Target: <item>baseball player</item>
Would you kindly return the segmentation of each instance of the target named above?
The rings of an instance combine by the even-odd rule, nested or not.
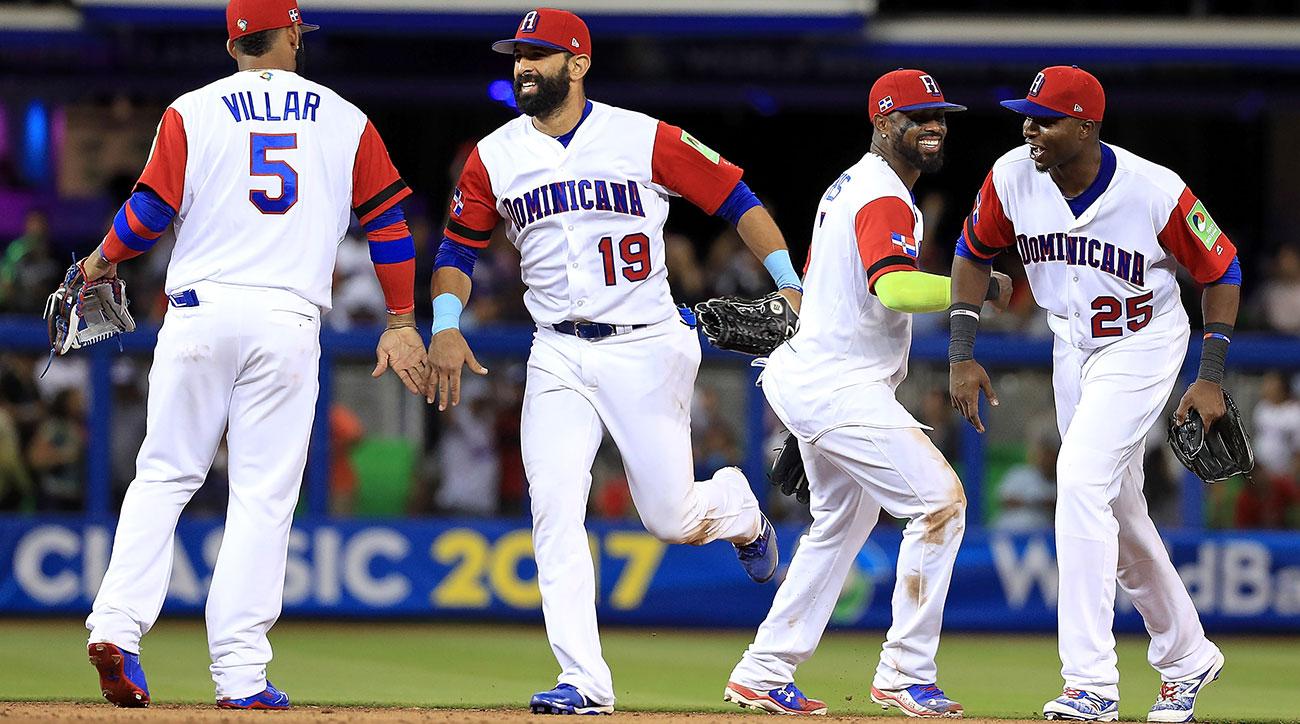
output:
[[[800,331],[770,355],[760,382],[768,401],[798,442],[808,480],[813,525],[798,547],[770,611],[724,689],[724,699],[740,705],[784,714],[826,714],[826,703],[806,697],[794,684],[794,669],[814,653],[853,562],[883,510],[908,521],[900,548],[892,618],[871,689],[872,701],[921,717],[962,717],[963,708],[938,688],[935,657],[953,564],[963,535],[966,500],[961,482],[917,422],[894,397],[906,374],[913,313],[938,311],[949,306],[949,279],[917,270],[924,221],[910,191],[922,173],[938,172],[943,162],[947,113],[966,109],[946,101],[935,78],[921,70],[899,69],[879,77],[870,90],[873,134],[869,152],[840,176],[822,196],[814,221]],[[1009,301],[1011,282],[1002,274],[985,285],[1001,308]]]
[[[571,12],[540,8],[525,14],[513,38],[494,43],[493,50],[514,56],[514,95],[522,115],[478,142],[453,193],[449,222],[435,262],[430,401],[437,396],[441,410],[458,401],[461,367],[485,375],[457,327],[460,312],[469,295],[476,250],[485,246],[496,223],[505,220],[508,238],[520,250],[526,304],[537,325],[529,361],[521,424],[522,454],[530,490],[534,545],[547,634],[562,669],[556,688],[536,694],[529,705],[537,713],[611,713],[615,702],[611,673],[602,658],[595,614],[595,578],[584,521],[594,456],[606,430],[621,452],[634,502],[646,529],[665,542],[701,545],[716,540],[732,541],[748,574],[759,583],[771,579],[777,563],[776,539],[741,471],[725,467],[707,481],[694,482],[689,429],[690,402],[701,353],[698,338],[670,297],[662,232],[671,197],[678,196],[735,224],[746,244],[764,262],[786,297],[796,304],[802,290],[780,232],[733,165],[685,131],[651,117],[587,100],[583,82],[593,60],[587,25]]]
[[[1164,680],[1148,721],[1190,722],[1200,689],[1218,676],[1225,658],[1205,636],[1196,611],[1149,516],[1143,493],[1143,440],[1164,407],[1184,359],[1190,330],[1174,275],[1179,264],[1205,287],[1202,299],[1205,327],[1199,373],[1177,406],[1177,420],[1195,408],[1209,427],[1225,412],[1220,383],[1239,303],[1241,274],[1234,247],[1187,185],[1172,171],[1098,139],[1105,109],[1104,91],[1095,77],[1077,67],[1051,66],[1036,75],[1026,97],[1001,104],[1023,116],[1024,145],[1001,156],[985,180],[959,240],[953,265],[950,362],[952,402],[980,432],[979,391],[998,404],[988,376],[972,356],[979,315],[975,307],[996,253],[1013,249],[1023,262],[1034,298],[1048,312],[1055,337],[1053,383],[1061,444],[1057,466],[1056,544],[1059,569],[1058,622],[1064,693],[1044,706],[1045,718],[1115,721],[1119,694],[1112,625],[1116,581],[1131,596],[1152,638],[1148,659]]]
[[[120,515],[111,560],[88,619],[90,661],[98,668],[103,696],[118,706],[146,706],[151,699],[139,656],[141,639],[156,621],[170,581],[177,516],[203,482],[224,433],[228,445],[230,502],[222,544],[213,573],[205,612],[218,706],[243,709],[285,709],[290,700],[265,678],[272,651],[266,636],[281,610],[291,516],[297,503],[317,395],[319,316],[330,308],[335,251],[354,212],[366,229],[387,308],[387,326],[378,343],[375,377],[390,366],[413,393],[425,388],[428,358],[413,319],[414,246],[398,202],[409,194],[374,127],[360,110],[332,91],[299,75],[305,26],[296,0],[232,0],[227,7],[228,51],[239,66],[236,73],[180,97],[165,110],[146,168],[102,243],[83,263],[89,279],[114,274],[117,264],[148,250],[164,229],[174,222],[176,241],[164,286],[171,302],[155,349],[149,384],[147,432]]]

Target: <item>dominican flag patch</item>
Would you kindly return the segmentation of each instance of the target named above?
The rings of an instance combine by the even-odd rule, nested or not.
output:
[[[891,233],[891,240],[893,244],[901,249],[903,253],[910,257],[914,258],[918,258],[919,248],[918,244],[914,238],[897,233]]]

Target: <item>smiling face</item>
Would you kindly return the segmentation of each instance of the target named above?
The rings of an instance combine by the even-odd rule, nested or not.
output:
[[[1026,142],[1030,147],[1030,157],[1034,162],[1036,170],[1044,173],[1073,161],[1087,148],[1090,142],[1095,142],[1097,125],[1094,121],[1068,117],[1048,118],[1026,117],[1023,124],[1022,132]]]
[[[520,43],[514,47],[514,79],[513,88],[516,105],[526,116],[545,117],[560,107],[569,96],[572,75],[569,62],[576,57],[564,51]]]
[[[944,144],[947,132],[944,109],[923,109],[914,111],[899,111],[883,116],[877,116],[877,128],[884,121],[884,130],[888,144],[895,155],[922,173],[932,173],[940,170],[944,160]]]

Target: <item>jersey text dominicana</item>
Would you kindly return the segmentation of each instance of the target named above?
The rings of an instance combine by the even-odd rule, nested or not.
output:
[[[1018,147],[1000,158],[986,178],[958,243],[979,258],[990,259],[1000,252],[1014,249],[1022,260],[1036,302],[1051,314],[1048,325],[1061,340],[1079,349],[1098,348],[1148,329],[1157,332],[1188,324],[1176,283],[1176,264],[1183,265],[1197,282],[1204,284],[1221,278],[1236,255],[1235,247],[1184,182],[1174,172],[1115,146],[1103,147],[1103,156],[1113,155],[1113,176],[1093,202],[1076,217],[1049,174],[1036,171],[1027,146]]]
[[[446,237],[473,247],[485,247],[497,222],[505,220],[507,236],[520,252],[526,305],[537,324],[548,325],[568,320],[626,325],[658,323],[676,314],[667,281],[663,232],[671,196],[681,196],[711,215],[722,205],[741,178],[742,171],[681,129],[637,113],[594,102],[590,114],[578,125],[567,146],[536,129],[528,116],[519,116],[480,141],[470,156],[453,195]]]

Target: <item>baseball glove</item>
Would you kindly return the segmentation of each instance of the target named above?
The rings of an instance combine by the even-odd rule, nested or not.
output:
[[[808,504],[810,499],[809,484],[796,437],[790,432],[780,449],[769,473],[769,479],[772,484],[779,487],[782,493],[788,496],[793,494],[800,503]]]
[[[1194,408],[1189,411],[1185,422],[1179,426],[1171,417],[1168,433],[1168,440],[1176,456],[1182,464],[1206,482],[1218,482],[1237,475],[1250,473],[1254,466],[1254,455],[1238,409],[1228,391],[1224,389],[1223,394],[1226,410],[1225,414],[1207,430],[1199,414]]]
[[[62,283],[47,299],[44,314],[52,352],[60,356],[71,350],[90,345],[121,333],[134,331],[135,324],[130,314],[124,281],[114,276],[88,281],[81,265],[78,261],[69,268]]]
[[[798,328],[798,315],[788,301],[777,291],[753,300],[736,297],[723,297],[710,299],[697,305],[695,309],[699,325],[709,342],[718,348],[758,356],[766,356],[782,343],[794,335]]]

